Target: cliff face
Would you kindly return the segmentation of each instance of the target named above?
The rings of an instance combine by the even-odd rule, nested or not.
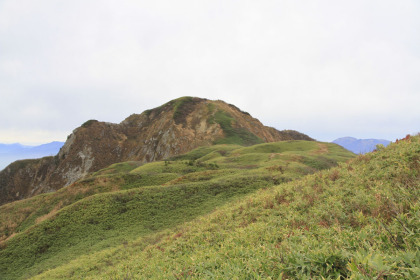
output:
[[[72,183],[90,173],[98,170],[117,162],[128,161],[138,161],[147,162],[164,159],[176,155],[182,154],[200,146],[216,143],[235,143],[245,145],[286,140],[313,140],[309,137],[296,131],[279,131],[273,128],[264,126],[257,120],[234,106],[221,101],[212,101],[204,99],[188,97],[183,97],[169,102],[157,108],[142,113],[132,115],[119,124],[113,124],[91,120],[74,130],[56,156],[33,160],[16,161],[0,172],[0,205],[12,201],[29,197],[38,194],[57,190]]]

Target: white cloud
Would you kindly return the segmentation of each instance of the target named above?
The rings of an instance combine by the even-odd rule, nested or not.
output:
[[[225,100],[252,114],[264,123],[280,129],[297,129],[321,140],[332,140],[340,136],[373,137],[393,139],[416,131],[420,118],[417,107],[420,102],[420,56],[418,31],[420,26],[420,3],[414,1],[227,1],[24,1],[2,0],[0,4],[0,98],[0,142],[46,142],[54,140],[65,131],[69,133],[87,119],[119,122],[132,113],[138,113],[177,97],[187,95]],[[44,140],[35,131],[44,131]]]

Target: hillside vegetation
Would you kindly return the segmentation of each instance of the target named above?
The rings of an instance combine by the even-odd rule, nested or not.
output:
[[[186,222],[207,214],[229,202],[236,200],[259,189],[294,180],[322,169],[330,168],[355,156],[338,145],[311,141],[286,141],[244,147],[239,145],[225,144],[199,148],[188,153],[167,160],[145,164],[133,161],[111,165],[74,184],[53,193],[39,195],[32,198],[7,204],[0,207],[0,247],[0,274],[6,279],[21,279],[39,274],[47,270],[66,265],[70,261],[79,259],[92,254],[104,252],[108,248],[117,248],[138,242],[138,238],[154,240],[156,235],[172,231]],[[75,274],[74,277],[79,279],[85,277]],[[149,243],[139,242],[144,245]]]
[[[304,134],[291,130],[284,130],[280,131],[263,125],[259,120],[254,118],[249,114],[232,105],[219,100],[215,101],[193,97],[182,97],[170,101],[154,109],[147,110],[140,114],[132,114],[119,124],[88,120],[70,134],[57,155],[33,161],[24,160],[13,163],[0,172],[0,205],[41,194],[58,190],[79,180],[112,164],[129,161],[138,161],[144,163],[167,159],[173,156],[184,154],[198,147],[209,146],[216,144],[234,144],[248,146],[256,144],[290,140],[304,140],[309,141],[313,139]]]
[[[339,167],[309,175],[303,179],[263,189],[219,208],[211,213],[184,224],[127,242],[119,246],[89,255],[82,256],[66,264],[43,273],[33,279],[237,279],[420,279],[420,206],[419,202],[420,170],[420,136],[415,136],[374,153],[362,155]]]

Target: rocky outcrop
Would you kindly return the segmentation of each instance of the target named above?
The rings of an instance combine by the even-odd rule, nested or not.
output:
[[[183,97],[169,102],[157,108],[145,111],[141,114],[133,114],[119,124],[115,124],[91,120],[86,122],[80,128],[75,129],[57,155],[36,160],[26,160],[13,163],[0,172],[0,205],[8,202],[59,189],[72,183],[92,172],[96,171],[117,162],[132,161],[151,162],[187,152],[197,147],[217,143],[234,143],[246,145],[265,142],[272,142],[286,140],[312,140],[311,138],[298,132],[289,130],[281,131],[263,125],[256,119],[234,106],[221,101],[214,101],[190,97]]]

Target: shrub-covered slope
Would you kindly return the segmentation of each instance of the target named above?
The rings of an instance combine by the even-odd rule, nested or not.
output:
[[[73,259],[111,247],[127,244],[142,236],[146,237],[163,230],[168,230],[185,222],[210,212],[228,202],[259,189],[295,179],[322,169],[328,168],[355,156],[338,145],[311,141],[285,141],[247,147],[223,144],[209,147],[201,147],[187,154],[163,161],[146,164],[139,162],[128,162],[111,165],[72,185],[55,192],[0,206],[0,235],[2,240],[0,252],[0,274],[9,279],[25,278],[64,264]]]
[[[307,176],[303,179],[261,190],[240,200],[221,207],[210,214],[161,232],[145,236],[133,242],[128,242],[120,246],[82,257],[40,275],[36,279],[256,279],[420,279],[420,206],[419,202],[420,170],[420,139],[417,135],[376,152],[362,155],[339,167]]]

